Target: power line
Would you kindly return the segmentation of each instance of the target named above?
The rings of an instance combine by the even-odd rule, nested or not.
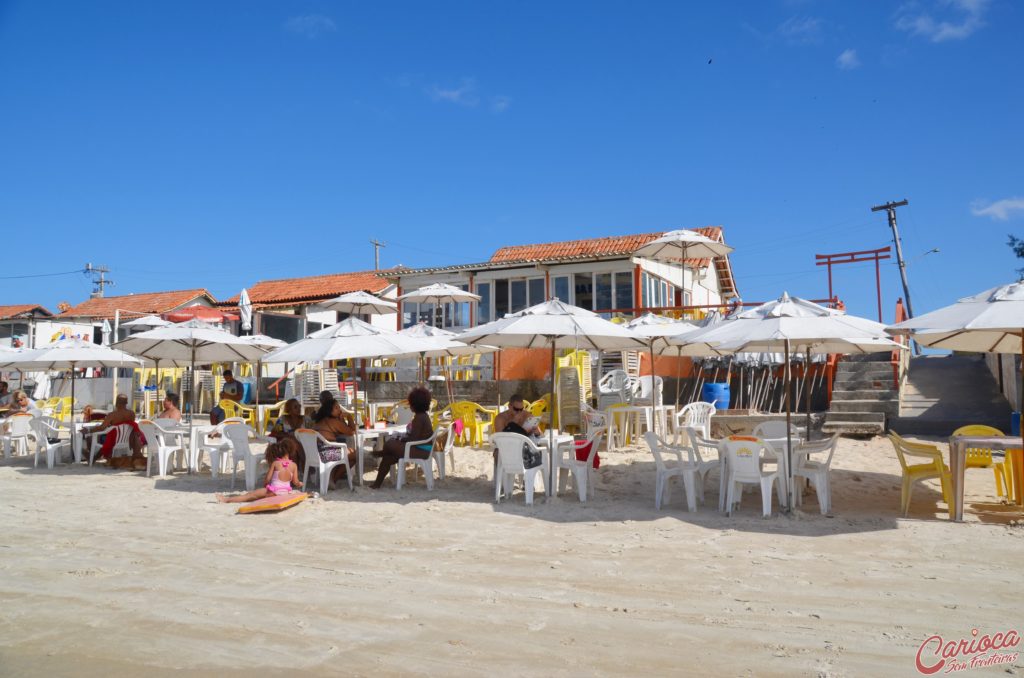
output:
[[[75,269],[77,270],[63,272],[36,274],[32,274],[9,276],[0,276],[0,280],[25,279],[31,278],[52,277],[83,273],[83,269]]]

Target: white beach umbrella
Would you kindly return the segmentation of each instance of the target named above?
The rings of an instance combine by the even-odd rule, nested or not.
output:
[[[244,287],[240,292],[238,305],[240,318],[241,331],[248,332],[252,330],[252,324],[253,306],[246,289]]]
[[[657,261],[674,262],[678,261],[680,268],[680,279],[679,290],[685,290],[685,276],[686,260],[691,259],[711,259],[724,256],[733,251],[732,247],[708,237],[696,231],[687,229],[681,229],[668,232],[634,251],[633,256]]]
[[[442,283],[428,285],[398,297],[399,301],[408,302],[429,303],[434,304],[435,308],[443,304],[456,303],[476,302],[480,301],[480,296],[451,285]]]
[[[354,315],[380,315],[397,313],[397,304],[368,293],[364,291],[357,291],[341,295],[319,304],[323,309]]]
[[[160,362],[172,362],[177,365],[187,364],[191,367],[192,383],[192,415],[195,411],[198,388],[195,364],[230,362],[256,362],[266,354],[267,348],[252,342],[249,338],[236,336],[225,330],[211,326],[201,321],[195,319],[134,334],[116,343],[116,347],[137,356],[154,362],[158,370]]]
[[[645,341],[629,329],[611,322],[590,311],[553,299],[499,319],[470,329],[460,335],[458,340],[471,345],[481,344],[499,347],[531,348],[550,347],[551,355],[551,379],[552,411],[557,410],[557,394],[554,381],[556,372],[555,350],[559,348],[581,348],[593,350],[617,350],[640,349],[647,347]],[[548,484],[548,492],[552,492],[554,479],[553,457],[554,453],[553,428],[549,427],[550,480]]]
[[[128,327],[134,329],[152,329],[169,326],[173,324],[169,321],[163,319],[155,315],[147,315],[120,324],[121,327]]]
[[[341,322],[318,331],[305,338],[269,353],[263,357],[263,362],[322,362],[332,360],[414,356],[431,347],[432,343],[423,338],[406,336],[393,331],[371,325],[355,317],[350,317]]]
[[[120,350],[95,344],[79,339],[70,338],[58,341],[48,346],[35,349],[27,349],[0,356],[0,369],[37,370],[58,370],[71,369],[72,420],[75,394],[75,372],[76,368],[97,367],[135,367],[143,364],[141,360]]]
[[[911,335],[920,345],[933,348],[973,352],[1024,354],[1024,282],[1015,282],[990,289],[961,299],[953,304],[888,327],[886,331],[894,335]],[[1024,389],[1022,391],[1018,410],[1024,409]]]
[[[790,397],[792,378],[790,363],[791,346],[803,347],[808,354],[812,351],[828,353],[870,353],[895,349],[903,347],[888,339],[883,324],[852,316],[784,293],[779,299],[737,314],[716,325],[689,333],[681,337],[679,341],[707,345],[722,353],[783,350],[785,365],[785,392],[787,435],[787,449],[791,448],[790,428],[792,408]],[[808,392],[807,432],[810,437],[810,412]],[[789,483],[792,488],[792,466],[790,457],[788,466],[790,475]]]
[[[681,346],[670,344],[670,338],[695,330],[698,326],[685,321],[681,321],[650,313],[646,313],[629,322],[626,326],[647,341],[650,357],[652,381],[652,404],[651,421],[656,422],[656,413],[654,409],[654,399],[653,395],[655,384],[654,358],[656,349],[661,353],[675,352],[678,358],[681,351]],[[678,407],[680,377],[677,373],[676,407]]]
[[[106,346],[110,346],[110,337],[112,329],[108,320],[104,318],[101,328],[101,333],[102,337],[101,341],[102,345]]]
[[[457,333],[434,327],[423,322],[419,322],[398,332],[401,335],[420,338],[430,341],[434,348],[419,353],[420,377],[423,381],[423,362],[424,358],[449,357],[492,353],[499,350],[495,347],[482,345],[468,345],[460,341]]]
[[[418,289],[399,296],[398,299],[402,301],[441,304],[450,303],[458,303],[480,301],[480,296],[449,284],[435,283]]]

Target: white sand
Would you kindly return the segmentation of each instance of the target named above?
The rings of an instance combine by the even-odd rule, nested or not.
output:
[[[914,675],[914,656],[923,639],[935,633],[959,639],[976,627],[988,633],[1022,626],[1019,561],[1024,543],[1016,514],[994,503],[991,472],[968,472],[968,521],[949,523],[936,485],[916,493],[910,519],[899,518],[899,469],[887,440],[841,441],[833,472],[834,517],[822,517],[811,494],[798,515],[760,519],[757,493],[747,494],[739,514],[731,518],[716,513],[717,480],[708,481],[707,506],[690,515],[680,489],[663,512],[653,509],[653,463],[642,451],[605,455],[595,501],[582,506],[569,495],[525,508],[522,495],[496,506],[486,475],[490,452],[460,449],[455,473],[429,493],[419,481],[402,491],[340,490],[277,515],[235,516],[235,506],[213,503],[213,493],[227,486],[204,475],[151,480],[137,473],[83,467],[33,470],[23,459],[0,467],[0,505],[5,527],[0,555],[0,675],[164,676],[179,668],[210,676],[260,674],[429,675]],[[1004,674],[1006,666],[981,670],[980,675]]]

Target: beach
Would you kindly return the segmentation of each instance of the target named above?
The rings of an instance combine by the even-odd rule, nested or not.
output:
[[[654,464],[645,448],[603,455],[595,498],[582,506],[572,492],[525,507],[522,493],[494,505],[489,450],[457,449],[455,469],[429,493],[419,479],[402,490],[339,489],[279,514],[243,515],[213,499],[229,482],[202,474],[147,479],[144,474],[81,466],[33,469],[24,457],[0,466],[0,505],[6,520],[0,551],[0,671],[5,676],[164,676],[184,670],[199,676],[301,675],[914,675],[917,650],[934,633],[950,640],[1021,628],[1021,597],[1015,564],[1024,544],[1019,514],[996,503],[991,470],[968,471],[965,523],[951,523],[935,481],[916,489],[909,518],[900,517],[899,467],[888,439],[841,440],[833,465],[833,516],[821,516],[812,492],[794,515],[761,519],[758,492],[746,492],[740,512],[731,517],[717,513],[717,471],[707,483],[706,505],[689,514],[680,484],[663,510],[654,510]],[[1024,671],[1024,659],[971,672],[984,676]]]

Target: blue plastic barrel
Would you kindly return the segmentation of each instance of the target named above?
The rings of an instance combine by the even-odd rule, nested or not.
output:
[[[1011,417],[1011,436],[1021,436],[1020,430],[1021,412],[1012,412]]]
[[[729,409],[731,396],[730,395],[730,387],[728,383],[704,383],[702,390],[702,399],[704,402],[713,403],[716,409],[721,410]]]
[[[243,398],[241,402],[244,404],[249,404],[253,402],[253,385],[247,382],[243,382]]]

